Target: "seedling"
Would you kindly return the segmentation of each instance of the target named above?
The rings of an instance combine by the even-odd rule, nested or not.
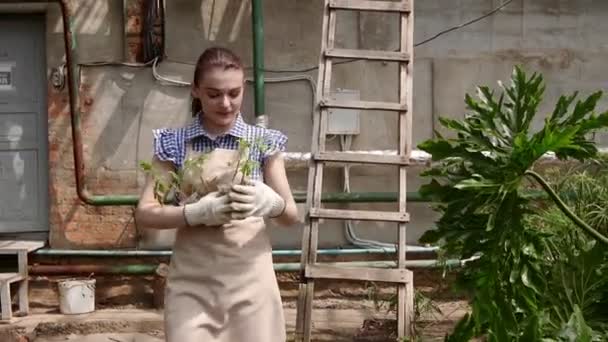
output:
[[[153,167],[151,163],[144,161],[140,162],[140,168],[147,174],[151,175],[154,180],[154,198],[162,205],[167,202],[173,197],[179,202],[180,202],[187,198],[191,193],[195,193],[195,191],[183,191],[182,185],[185,178],[189,177],[194,178],[200,176],[207,154],[205,154],[185,160],[184,165],[181,170],[168,172],[168,177],[164,177]]]
[[[239,145],[238,149],[239,153],[239,157],[232,180],[234,184],[235,183],[243,184],[246,178],[251,176],[255,168],[259,166],[259,163],[255,161],[250,159],[251,155],[251,148],[252,146],[258,149],[262,154],[268,150],[268,146],[264,142],[263,138],[258,138],[252,143],[242,138],[238,140]],[[240,181],[236,182],[235,181],[240,170],[241,176]]]
[[[167,177],[162,175],[148,162],[140,161],[140,168],[154,179],[154,198],[162,205],[174,199],[179,203],[189,202],[197,196],[204,195],[200,186],[203,184],[202,173],[208,154],[203,154],[197,157],[185,160],[182,168],[177,171],[170,171]],[[231,182],[234,184],[244,184],[246,180],[252,175],[255,168],[259,166],[259,163],[252,159],[252,151],[255,147],[260,153],[264,153],[269,149],[261,137],[252,142],[241,138],[238,141],[238,159]],[[189,181],[186,183],[193,186],[186,188],[184,185],[184,180]],[[239,173],[242,176],[237,180]]]

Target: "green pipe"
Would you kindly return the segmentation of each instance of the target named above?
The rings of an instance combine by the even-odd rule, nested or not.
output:
[[[172,250],[94,250],[62,249],[44,248],[32,252],[36,255],[53,256],[69,256],[92,257],[170,257],[172,254]],[[330,248],[328,249],[319,249],[317,252],[318,255],[351,255],[374,254],[388,254],[395,253],[396,248]],[[412,246],[407,246],[407,253],[431,253],[436,251],[438,247]],[[301,255],[301,250],[272,250],[272,256],[297,256]]]
[[[392,203],[398,200],[398,192],[336,192],[322,194],[322,202],[327,203]],[[138,197],[134,196],[125,195],[123,196],[95,196],[101,201],[115,205],[137,205]],[[433,202],[429,199],[424,197],[418,192],[408,192],[406,195],[407,202],[414,203],[424,203]],[[524,192],[528,197],[538,199],[547,197],[545,193],[541,190],[532,190]],[[293,195],[296,203],[306,203],[306,193],[302,192],[295,192]]]
[[[159,264],[131,264],[129,265],[30,265],[28,268],[29,273],[38,275],[47,274],[81,274],[85,275],[98,274],[146,275],[154,275]],[[442,262],[435,260],[406,260],[405,267],[409,269],[426,269],[448,267],[460,267],[465,264],[460,260],[453,259]],[[318,263],[322,265],[328,265],[342,267],[362,267],[385,268],[396,268],[396,262],[392,261],[356,261],[352,262]],[[286,272],[296,272],[301,270],[301,263],[274,263],[273,267],[275,271]]]
[[[252,21],[253,43],[253,57],[254,95],[254,105],[256,118],[262,117],[265,113],[265,99],[264,76],[264,42],[263,19],[263,7],[262,0],[252,0]]]
[[[322,202],[327,203],[389,203],[396,202],[398,198],[398,193],[394,192],[360,192],[342,193],[339,192],[335,193],[326,193],[322,195]],[[87,203],[99,206],[136,206],[140,197],[133,195],[97,195],[95,196],[89,196]],[[417,192],[407,192],[407,202],[430,202],[428,199],[424,198]],[[296,203],[306,203],[306,193],[302,192],[297,192],[293,194]]]

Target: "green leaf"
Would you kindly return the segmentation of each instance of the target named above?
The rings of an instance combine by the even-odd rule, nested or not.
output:
[[[566,341],[577,342],[592,342],[593,332],[590,327],[586,324],[585,320],[579,307],[575,305],[574,311],[571,316],[567,324],[563,327],[558,336],[562,339]]]
[[[530,342],[539,341],[541,336],[541,330],[538,317],[537,315],[533,315],[528,321],[525,325],[523,334],[520,339],[522,341],[528,341]]]
[[[140,168],[143,170],[148,172],[152,170],[152,166],[151,163],[143,161],[141,161],[140,164]]]
[[[433,160],[440,160],[451,156],[453,149],[451,145],[448,141],[444,140],[428,140],[418,145],[419,149],[428,153],[432,155]]]
[[[496,188],[501,186],[498,184],[496,184],[489,180],[481,179],[466,179],[454,185],[455,190],[456,189],[462,190],[469,189],[473,189],[477,188],[479,190],[483,188]]]
[[[527,265],[523,265],[521,273],[521,280],[524,285],[533,290],[536,294],[541,294],[541,292],[532,281],[530,276],[529,274],[529,270]]]

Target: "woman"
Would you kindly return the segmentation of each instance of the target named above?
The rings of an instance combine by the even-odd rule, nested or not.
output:
[[[203,165],[207,173],[220,172],[237,152],[240,142],[247,141],[252,146],[248,157],[257,163],[248,180],[234,184],[226,190],[210,186],[211,191],[194,202],[176,206],[160,205],[154,196],[154,179],[147,179],[136,213],[137,224],[158,229],[178,228],[167,283],[165,305],[165,333],[167,342],[209,341],[250,341],[269,342],[286,340],[285,325],[281,300],[272,262],[271,245],[265,227],[264,218],[273,218],[279,225],[288,226],[297,222],[298,212],[287,180],[283,158],[279,152],[284,151],[287,137],[278,131],[249,125],[244,122],[240,114],[244,88],[244,70],[240,59],[231,51],[221,48],[209,48],[199,57],[193,79],[192,92],[194,117],[191,124],[184,128],[155,130],[153,167],[168,178],[169,172],[181,169],[186,161],[204,153],[208,156]],[[257,148],[254,141],[263,141],[265,148]]]

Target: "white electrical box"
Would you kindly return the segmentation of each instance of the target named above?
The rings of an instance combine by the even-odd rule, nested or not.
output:
[[[358,135],[360,132],[360,109],[355,109],[329,108],[327,118],[327,135]],[[330,97],[334,100],[360,100],[360,94],[359,90],[341,89],[339,88],[332,92]]]

